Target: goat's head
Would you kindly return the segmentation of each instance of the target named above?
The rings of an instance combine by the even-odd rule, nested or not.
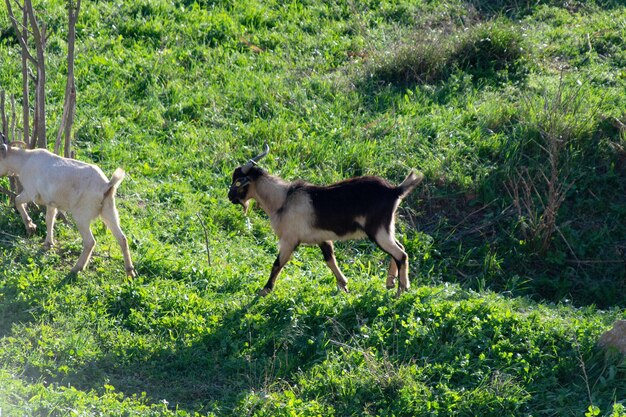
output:
[[[256,167],[257,162],[268,154],[269,150],[269,145],[265,143],[263,152],[251,159],[244,165],[235,169],[232,176],[232,182],[228,194],[229,200],[234,204],[241,204],[244,208],[244,212],[247,212],[250,196],[250,188],[253,182],[261,175],[262,171]]]

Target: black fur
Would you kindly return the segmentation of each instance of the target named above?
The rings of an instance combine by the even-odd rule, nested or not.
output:
[[[332,260],[333,258],[333,249],[332,245],[327,242],[323,242],[319,244],[319,246],[321,250],[325,261],[328,262]]]
[[[228,193],[228,197],[231,202],[235,204],[237,203],[241,203],[245,197],[247,193],[250,181],[254,181],[263,175],[265,175],[265,171],[260,168],[256,167],[252,167],[247,174],[243,174],[242,167],[239,167],[234,170],[232,177],[232,182]],[[236,186],[237,181],[247,183],[243,186]]]
[[[316,216],[314,224],[317,228],[331,231],[341,237],[355,232],[360,229],[373,238],[382,223],[388,233],[393,215],[394,206],[388,203],[398,199],[403,191],[380,177],[368,176],[350,178],[328,186],[318,186],[302,181],[296,181],[292,183],[288,191],[285,206],[289,205],[289,197],[297,192],[304,192],[309,194]],[[228,196],[231,202],[238,203],[245,198],[249,185],[236,186],[237,181],[254,181],[267,173],[259,167],[253,167],[244,175],[240,166],[233,173],[232,183]],[[364,227],[356,222],[355,217],[364,216],[366,220]]]
[[[344,236],[361,229],[368,235],[375,235],[379,226],[383,224],[388,232],[391,223],[394,207],[390,202],[397,200],[401,194],[400,190],[383,179],[376,177],[367,176],[354,178],[339,182],[329,186],[301,185],[302,189],[310,195],[316,216],[314,225],[321,229],[333,231],[339,236]],[[366,219],[363,227],[354,219],[362,215]]]

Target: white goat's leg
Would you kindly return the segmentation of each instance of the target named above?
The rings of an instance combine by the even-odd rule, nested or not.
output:
[[[395,240],[391,234],[382,227],[375,235],[375,242],[386,252],[391,255],[397,266],[399,273],[399,279],[397,295],[398,296],[404,291],[410,289],[410,284],[408,276],[408,256],[399,243]]]
[[[348,292],[347,284],[347,280],[339,268],[336,263],[336,259],[334,255],[334,249],[332,241],[326,241],[319,244],[319,246],[322,252],[327,265],[331,270],[336,278],[338,288],[344,292]]]
[[[263,289],[260,290],[259,295],[264,296],[268,294],[273,290],[277,276],[290,258],[293,252],[297,247],[299,243],[294,243],[283,241],[279,241],[279,254],[276,259],[273,265],[271,270],[270,277]]]
[[[29,236],[34,234],[36,230],[36,225],[34,224],[26,211],[26,205],[29,200],[24,193],[22,193],[15,197],[15,204],[17,209],[21,216],[27,232]]]
[[[83,250],[76,264],[71,271],[73,273],[77,273],[85,269],[90,259],[92,253],[95,246],[96,242],[90,229],[91,219],[76,218],[75,216],[75,220],[78,229],[82,237],[83,241]]]
[[[120,226],[119,217],[118,213],[114,206],[110,206],[105,203],[101,214],[101,218],[107,227],[115,237],[121,249],[124,258],[125,268],[127,276],[131,278],[136,276],[136,272],[133,265],[130,254],[127,239]]]
[[[46,238],[44,242],[44,247],[48,249],[52,248],[55,244],[54,237],[54,228],[57,212],[57,208],[51,206],[47,206],[46,217],[46,225],[47,231]]]

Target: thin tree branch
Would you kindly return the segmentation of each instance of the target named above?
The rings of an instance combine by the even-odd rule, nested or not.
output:
[[[32,63],[36,65],[37,63],[36,59],[29,52],[25,37],[21,33],[20,26],[27,31],[26,27],[18,22],[13,13],[10,0],[4,0],[7,6],[9,17],[13,25],[16,36],[24,54],[25,54]],[[23,12],[24,9],[18,5]]]

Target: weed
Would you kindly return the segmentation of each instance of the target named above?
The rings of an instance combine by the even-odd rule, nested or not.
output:
[[[530,146],[522,144],[521,155],[517,157],[521,162],[522,167],[516,169],[509,179],[508,189],[519,218],[523,235],[540,254],[545,255],[551,245],[552,239],[557,232],[565,239],[558,227],[557,218],[559,210],[577,180],[573,175],[583,175],[577,167],[576,161],[580,153],[585,153],[585,148],[590,146],[587,138],[592,135],[593,126],[597,124],[598,106],[588,103],[579,80],[574,86],[565,85],[562,73],[558,86],[554,92],[548,95],[545,91],[542,99],[533,103],[527,100],[522,122],[526,124],[530,137],[536,137],[534,142],[531,138]],[[539,136],[531,134],[536,131]]]

